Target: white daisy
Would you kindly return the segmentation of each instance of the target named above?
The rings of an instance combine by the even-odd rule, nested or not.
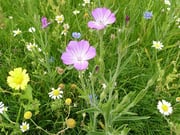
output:
[[[170,103],[164,100],[160,101],[159,100],[157,107],[157,108],[161,114],[166,115],[170,115],[171,114],[173,110]]]
[[[159,41],[153,41],[153,43],[152,47],[156,48],[156,49],[160,50],[165,46]]]
[[[20,128],[22,132],[26,132],[25,131],[29,130],[29,124],[25,122],[22,122],[22,125],[20,125]]]
[[[52,89],[52,91],[48,93],[50,98],[55,99],[53,100],[57,99],[62,98],[63,90],[62,92],[61,88],[58,87],[57,89],[52,88],[51,91]]]
[[[63,23],[64,19],[64,16],[63,15],[59,15],[55,17],[55,19],[59,25],[60,24]]]

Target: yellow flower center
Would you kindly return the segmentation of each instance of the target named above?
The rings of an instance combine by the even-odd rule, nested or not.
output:
[[[23,125],[22,128],[25,132],[28,128],[27,125]]]
[[[63,22],[63,18],[61,17],[60,16],[57,20],[61,22],[62,20]]]
[[[162,105],[162,110],[165,112],[169,111],[168,110],[168,106],[166,105]]]
[[[57,88],[56,90],[53,90],[53,95],[55,96],[59,96],[60,92]]]
[[[155,46],[156,48],[160,48],[160,44],[156,43]]]
[[[16,84],[22,84],[23,78],[23,76],[21,75],[17,76],[15,76],[14,81]]]

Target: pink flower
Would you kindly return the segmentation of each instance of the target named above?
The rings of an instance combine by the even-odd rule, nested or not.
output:
[[[63,53],[61,57],[62,60],[64,64],[68,65],[72,65],[78,70],[83,70],[87,69],[88,65],[88,60],[89,60],[96,56],[96,49],[94,47],[90,46],[88,41],[84,40],[80,40],[82,41],[70,41],[66,49],[66,52]]]
[[[41,18],[42,28],[46,28],[50,23],[51,22],[48,22],[46,17],[43,17]]]
[[[114,23],[116,19],[115,14],[110,11],[109,9],[105,8],[97,8],[92,11],[92,15],[94,19],[94,21],[89,21],[88,23],[88,27],[94,29],[100,30],[105,28],[108,24],[112,24]]]

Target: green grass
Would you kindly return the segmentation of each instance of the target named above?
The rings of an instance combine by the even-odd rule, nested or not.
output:
[[[30,129],[23,134],[32,135],[42,135],[47,134],[45,130],[52,134],[56,134],[66,128],[65,119],[72,118],[76,120],[76,128],[65,130],[64,134],[81,135],[87,134],[90,135],[127,135],[160,135],[175,134],[179,135],[180,126],[178,126],[180,122],[179,115],[180,111],[178,102],[176,102],[176,97],[180,97],[180,57],[180,30],[176,21],[180,17],[179,8],[180,2],[177,0],[172,1],[170,6],[164,4],[164,0],[151,1],[145,0],[132,0],[128,1],[120,0],[98,0],[86,6],[82,6],[83,0],[15,0],[0,0],[0,49],[0,99],[8,109],[6,113],[12,122],[9,122],[5,114],[0,114],[0,122],[1,134],[22,134],[22,133],[19,127],[24,120],[30,124]],[[75,31],[80,32],[82,37],[78,40],[89,40],[90,45],[96,48],[96,57],[89,61],[89,68],[82,74],[74,68],[64,65],[60,58],[70,40],[74,40],[71,35]],[[91,11],[98,7],[104,7],[108,8],[115,13],[116,18],[116,22],[101,31],[92,30],[86,25],[92,18]],[[21,91],[17,91],[8,86],[7,79],[10,71],[17,67],[21,67],[26,70],[30,77],[27,90]],[[172,104],[173,112],[170,116],[164,117],[157,109],[158,101],[163,99]],[[48,95],[52,87],[57,88],[60,84],[64,84],[63,94],[63,98],[59,100],[52,100]],[[65,19],[63,23],[68,23],[70,27],[66,36],[61,35],[63,28],[63,24],[57,24],[55,17],[63,13]],[[35,51],[31,52],[27,50],[26,44],[35,42],[42,51]],[[153,41],[161,41],[164,46],[161,51],[151,47]],[[41,29],[41,19],[44,15],[51,24],[45,29]],[[24,112],[29,110],[33,113],[31,120],[26,120],[23,118]],[[143,16],[145,11],[152,11],[153,15],[152,19],[146,20]],[[65,98],[72,98],[72,103],[70,109],[65,103]],[[14,37],[13,30],[19,29],[23,32]],[[34,27],[37,31],[33,33],[28,32],[29,27]],[[64,69],[64,73],[60,74],[56,71],[57,67]],[[72,13],[76,9],[81,12],[76,16]],[[102,87],[102,83],[106,83],[107,87],[104,91]],[[125,21],[126,16],[130,17],[129,23]],[[71,84],[78,85],[75,89],[71,88]],[[93,95],[94,98],[90,102],[89,95]],[[82,113],[86,113],[86,117],[83,118]],[[116,120],[112,119],[121,114]],[[103,58],[104,64],[99,60]],[[101,68],[96,72],[97,66]],[[48,60],[53,56],[53,61]],[[8,19],[11,15],[14,19]],[[102,44],[99,42],[102,37]],[[87,18],[83,14],[88,14]],[[101,52],[105,53],[101,56]],[[101,44],[104,47],[100,48]],[[166,9],[170,7],[169,11]],[[92,73],[91,77],[88,76]],[[35,125],[32,120],[36,123]]]

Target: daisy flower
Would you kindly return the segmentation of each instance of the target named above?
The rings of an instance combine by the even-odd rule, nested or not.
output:
[[[63,92],[60,87],[59,87],[56,89],[53,88],[51,89],[52,91],[48,93],[50,98],[55,99],[53,100],[57,99],[62,98],[62,96]]]
[[[56,22],[59,24],[63,23],[64,19],[64,16],[63,15],[59,15],[55,17]]]
[[[88,23],[88,27],[94,29],[100,30],[105,28],[108,24],[113,24],[116,20],[115,14],[110,11],[109,9],[105,8],[97,8],[92,11],[92,15],[94,19],[94,21],[89,21]]]
[[[95,57],[96,55],[96,49],[94,47],[90,46],[88,41],[84,40],[80,40],[82,41],[70,41],[66,49],[66,52],[63,53],[61,57],[62,60],[64,64],[68,65],[72,65],[76,68],[74,69],[80,70],[84,70],[88,68],[88,60],[89,60]]]
[[[13,35],[14,37],[22,33],[22,32],[18,27],[18,29],[13,31]]]
[[[153,41],[153,43],[152,47],[157,48],[155,49],[160,50],[165,46],[159,41]]]
[[[170,115],[171,114],[173,110],[170,103],[164,100],[160,101],[159,100],[157,107],[157,108],[161,114],[166,115]]]
[[[23,90],[25,89],[30,79],[28,74],[26,73],[26,69],[22,69],[20,66],[19,68],[15,68],[14,70],[9,72],[9,76],[7,78],[7,82],[10,87],[16,90],[22,89]]]
[[[20,124],[20,130],[23,132],[27,132],[25,131],[29,130],[29,124],[25,122],[22,122],[21,126]]]

